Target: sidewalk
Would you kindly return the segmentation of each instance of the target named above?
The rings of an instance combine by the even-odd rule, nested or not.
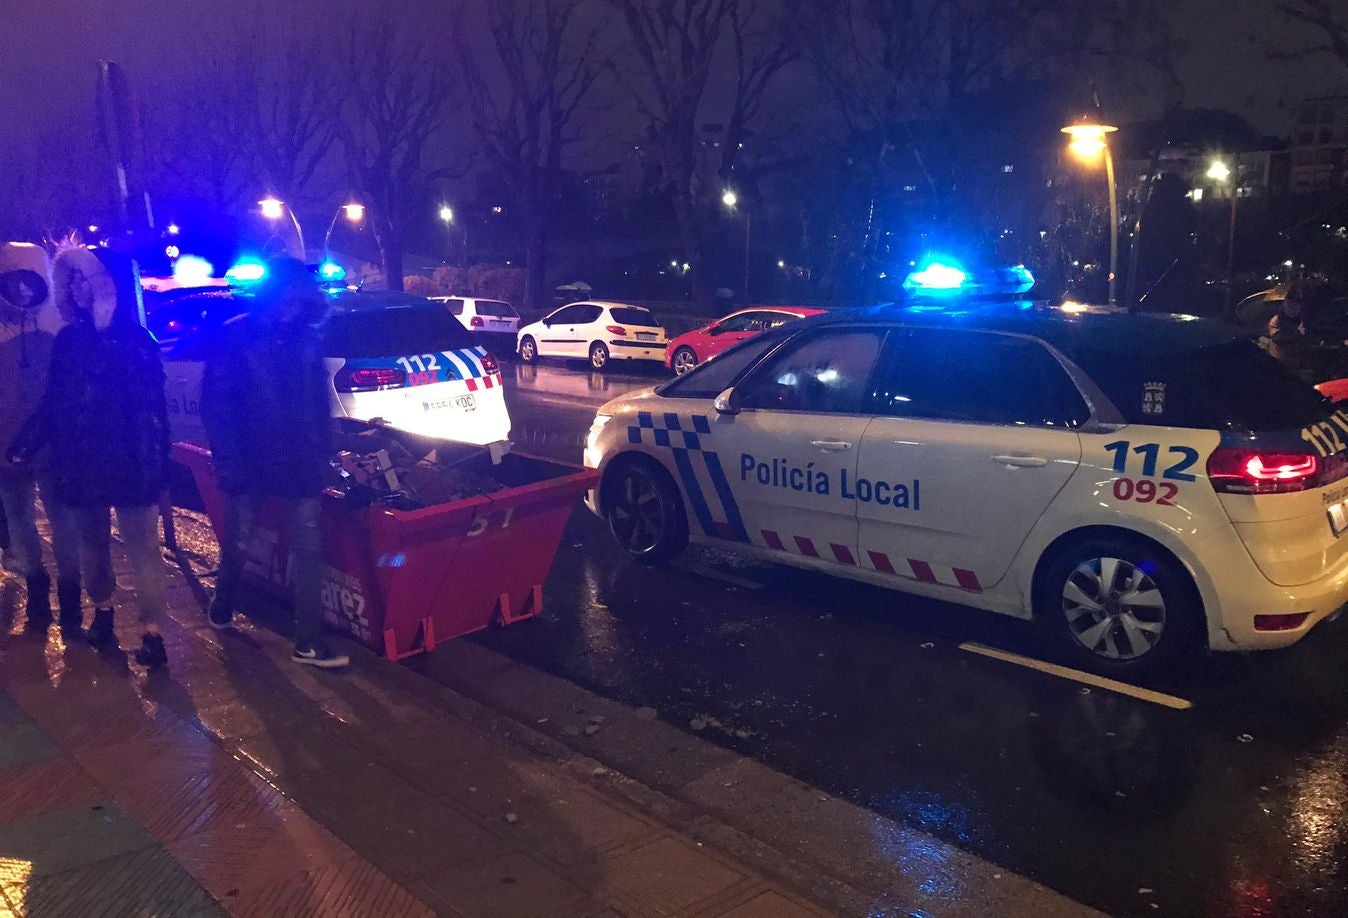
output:
[[[101,657],[85,644],[63,646],[55,627],[45,639],[23,633],[21,585],[7,576],[0,591],[0,917],[95,915],[306,915],[590,916],[659,915],[785,918],[826,914],[736,859],[692,839],[612,785],[617,777],[599,766],[584,774],[525,745],[504,717],[485,722],[460,715],[452,693],[359,649],[348,672],[320,674],[291,663],[289,641],[244,619],[236,633],[216,633],[204,625],[202,584],[185,568],[170,580],[169,671],[148,676],[121,656]],[[135,649],[140,637],[129,603],[118,631],[124,648]],[[127,583],[126,562],[119,556],[119,577]]]

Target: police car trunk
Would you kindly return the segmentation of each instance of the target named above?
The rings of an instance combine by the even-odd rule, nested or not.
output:
[[[496,359],[474,343],[468,333],[440,304],[417,303],[343,309],[337,306],[324,329],[324,357],[332,381],[335,415],[364,420],[379,419],[397,429],[433,437],[483,445],[508,439],[510,425],[499,368]]]
[[[1129,361],[1084,358],[1091,375],[1131,423],[1217,432],[1220,439],[1204,458],[1208,480],[1244,546],[1266,579],[1281,587],[1301,586],[1323,578],[1348,559],[1348,416],[1250,341],[1229,339],[1152,355],[1142,354]]]

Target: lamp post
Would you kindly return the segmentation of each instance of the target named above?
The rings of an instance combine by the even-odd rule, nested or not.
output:
[[[459,224],[461,228],[463,251],[463,266],[466,270],[469,266],[468,233],[467,220],[460,220]],[[446,203],[439,208],[438,214],[439,218],[448,228],[455,224],[455,214],[453,208]],[[494,208],[494,211],[499,212],[499,208]]]
[[[1108,188],[1110,212],[1110,267],[1108,279],[1108,305],[1117,306],[1117,284],[1119,241],[1119,218],[1117,188],[1112,152],[1106,136],[1118,130],[1117,126],[1101,124],[1090,121],[1083,121],[1060,128],[1069,138],[1068,149],[1079,159],[1090,163],[1103,155]]]
[[[749,303],[750,257],[751,235],[751,213],[746,209],[744,213],[745,227],[744,248],[743,295],[745,303]],[[734,213],[738,205],[738,197],[735,191],[731,189],[726,189],[721,198],[722,203],[730,213]]]
[[[1239,180],[1238,163],[1235,171],[1222,159],[1214,159],[1206,173],[1207,178],[1215,182],[1227,184],[1230,195],[1229,220],[1225,282],[1226,289],[1224,301],[1225,311],[1229,313],[1233,300],[1234,259],[1237,219],[1237,208],[1239,189]]]
[[[294,229],[299,249],[299,260],[304,260],[306,256],[306,251],[302,230],[298,219],[293,210],[282,201],[274,196],[270,195],[258,202],[261,215],[266,219],[274,223],[288,214]]]
[[[363,221],[365,214],[365,209],[364,205],[353,200],[336,209],[325,234],[323,251],[325,263],[330,257],[330,240],[338,219],[344,216],[353,225],[358,225]]]

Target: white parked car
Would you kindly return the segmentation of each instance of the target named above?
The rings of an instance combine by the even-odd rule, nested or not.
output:
[[[361,292],[337,294],[333,311],[322,328],[324,361],[329,373],[332,416],[366,420],[380,419],[394,428],[428,436],[482,445],[507,440],[511,427],[497,360],[482,348],[439,306],[419,297],[389,292]],[[205,444],[206,438],[199,411],[203,366],[218,324],[247,310],[247,296],[233,292],[234,309],[225,309],[219,291],[201,295],[216,322],[199,328],[165,349],[164,360],[171,437],[176,440]]]
[[[465,328],[471,332],[484,332],[516,334],[519,324],[519,314],[513,305],[502,300],[471,297],[431,297],[432,301],[443,303]]]
[[[587,501],[633,558],[668,561],[691,540],[726,545],[768,559],[1039,622],[1077,662],[1101,672],[1132,672],[1172,663],[1196,649],[1243,651],[1287,647],[1342,610],[1348,600],[1348,418],[1251,342],[1194,317],[970,304],[952,300],[947,314],[886,307],[842,311],[769,330],[661,387],[620,397],[598,410],[584,458],[603,477]]]
[[[647,360],[664,362],[668,342],[667,333],[653,313],[643,307],[604,301],[586,301],[564,306],[519,331],[517,351],[522,362],[531,363],[542,357],[584,358],[597,370],[603,370],[611,360]]]

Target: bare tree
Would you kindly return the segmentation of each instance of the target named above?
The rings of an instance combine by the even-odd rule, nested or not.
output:
[[[490,36],[494,71],[499,71],[503,92],[493,92],[467,25],[468,3],[458,3],[455,14],[458,57],[474,125],[489,163],[519,205],[524,229],[526,276],[524,299],[529,309],[546,306],[546,256],[552,209],[566,147],[578,139],[574,119],[599,76],[595,30],[585,28],[577,17],[587,0],[487,0],[472,5],[485,8]]]
[[[409,221],[422,191],[436,175],[425,166],[427,147],[443,126],[450,110],[451,84],[445,62],[437,52],[437,36],[427,29],[434,18],[428,15],[410,15],[405,4],[396,10],[390,6],[350,8],[341,50],[345,64],[343,87],[347,106],[341,130],[341,140],[353,180],[357,182],[379,250],[387,284],[393,290],[403,289],[403,249]]]
[[[1275,0],[1274,5],[1288,19],[1306,27],[1317,36],[1313,42],[1292,52],[1280,52],[1279,57],[1302,57],[1327,53],[1337,59],[1348,68],[1348,10],[1340,0]]]

